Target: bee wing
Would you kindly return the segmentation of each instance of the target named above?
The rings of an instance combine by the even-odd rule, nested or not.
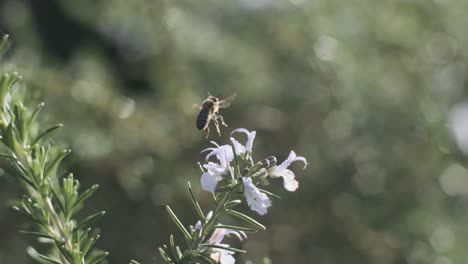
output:
[[[193,103],[192,108],[203,109],[201,108],[203,107],[198,104],[194,104]]]
[[[226,108],[230,106],[232,101],[236,98],[237,94],[238,93],[234,93],[234,94],[219,101],[218,104],[219,108]]]

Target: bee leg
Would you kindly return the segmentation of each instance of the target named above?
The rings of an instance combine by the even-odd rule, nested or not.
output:
[[[205,134],[205,138],[208,138],[209,136],[210,130],[209,126],[206,126],[205,130],[204,128]]]
[[[221,138],[221,134],[218,120],[218,118],[217,120],[218,116],[214,116],[213,120],[218,134]]]
[[[223,117],[220,115],[217,116],[220,118],[221,122],[222,125],[226,127],[228,127],[228,126],[224,121]]]

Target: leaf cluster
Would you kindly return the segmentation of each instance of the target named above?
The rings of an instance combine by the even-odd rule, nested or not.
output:
[[[32,248],[28,251],[30,255],[41,263],[86,264],[100,263],[109,253],[98,250],[93,250],[93,246],[99,236],[95,230],[91,228],[92,224],[106,212],[98,212],[78,220],[78,214],[83,207],[84,202],[95,192],[98,186],[95,185],[85,190],[81,190],[79,181],[71,174],[65,177],[60,174],[60,164],[71,151],[55,145],[49,137],[63,125],[59,124],[44,129],[37,119],[44,106],[43,102],[34,107],[30,107],[23,104],[27,99],[20,91],[17,82],[22,78],[15,73],[0,73],[0,142],[2,146],[0,156],[8,162],[10,174],[14,176],[24,188],[25,192],[23,199],[13,208],[28,218],[36,224],[33,230],[25,230],[20,233],[35,237],[40,242],[50,245],[49,252],[41,253]],[[4,36],[0,44],[0,53],[7,45],[8,36]]]

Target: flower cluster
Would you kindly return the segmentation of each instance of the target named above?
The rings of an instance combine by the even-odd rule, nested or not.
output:
[[[243,128],[234,130],[231,134],[242,133],[246,135],[247,139],[244,144],[231,136],[230,140],[231,144],[220,145],[215,142],[211,142],[214,146],[201,151],[206,153],[205,164],[200,165],[202,172],[201,185],[204,190],[211,192],[214,199],[214,207],[209,213],[205,214],[192,191],[190,183],[188,185],[191,201],[199,220],[196,225],[187,229],[178,218],[171,208],[167,205],[167,210],[173,221],[182,233],[187,244],[187,248],[183,251],[175,244],[174,237],[170,237],[170,243],[159,248],[160,254],[166,263],[180,264],[197,263],[235,264],[234,253],[245,253],[245,250],[234,248],[223,241],[225,237],[232,236],[236,237],[240,240],[247,239],[246,232],[254,233],[260,230],[265,231],[266,227],[251,217],[237,210],[237,206],[242,203],[244,196],[250,209],[261,215],[266,214],[268,209],[272,204],[270,197],[276,195],[260,188],[259,185],[268,185],[270,179],[283,177],[285,190],[294,191],[300,186],[294,174],[288,167],[295,161],[301,161],[306,169],[307,163],[306,159],[291,151],[287,159],[278,165],[275,157],[271,156],[257,162],[253,160],[253,145],[256,135],[255,131],[251,132]],[[232,225],[225,225],[218,222],[223,215],[228,215],[236,218],[249,225],[248,227]]]
[[[232,131],[231,135],[235,133],[243,133],[247,135],[247,140],[245,146],[233,137],[229,138],[232,144],[220,145],[215,142],[210,142],[216,147],[207,148],[201,152],[208,152],[206,159],[207,163],[202,166],[207,170],[201,175],[201,184],[204,190],[211,192],[223,191],[223,187],[232,186],[239,182],[243,184],[243,192],[250,208],[261,215],[267,214],[267,209],[273,204],[272,203],[266,192],[258,188],[257,185],[268,183],[268,178],[283,178],[285,189],[292,192],[298,188],[299,184],[295,178],[295,174],[287,168],[295,161],[300,161],[304,163],[304,170],[308,164],[305,158],[297,155],[294,151],[291,151],[287,159],[279,165],[276,165],[276,157],[271,157],[254,164],[252,157],[252,149],[254,140],[256,136],[256,131],[251,132],[244,128],[240,128]],[[216,161],[209,161],[214,157]],[[239,170],[243,167],[242,171]]]

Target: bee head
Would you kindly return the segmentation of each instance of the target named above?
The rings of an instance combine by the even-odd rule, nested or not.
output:
[[[211,108],[213,106],[214,102],[214,101],[209,98],[207,99],[203,102],[203,108]]]
[[[211,95],[208,97],[208,100],[215,102],[218,102],[220,100],[216,97]]]

